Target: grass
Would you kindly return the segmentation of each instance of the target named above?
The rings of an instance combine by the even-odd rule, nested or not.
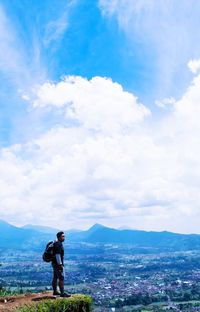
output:
[[[37,303],[30,304],[24,305],[15,309],[15,312],[90,312],[92,308],[92,300],[89,296],[83,295],[74,295],[73,297],[67,298],[58,298],[54,300],[43,300]]]
[[[14,291],[8,288],[6,288],[0,287],[0,297],[9,296],[13,296],[18,295],[22,293],[22,290],[21,289],[17,289]]]

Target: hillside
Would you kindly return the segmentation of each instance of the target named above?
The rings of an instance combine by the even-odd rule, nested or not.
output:
[[[96,224],[85,231],[66,231],[67,241],[69,243],[81,243],[100,244],[98,243],[107,244],[130,244],[139,247],[144,247],[165,248],[175,250],[189,250],[200,249],[200,235],[194,234],[186,235],[188,234],[179,234],[165,231],[161,232],[134,230],[122,230],[106,227],[100,224]],[[41,226],[39,227],[30,225],[25,227],[20,228],[12,225],[4,221],[0,221],[0,248],[15,249],[24,249],[31,248],[31,250],[40,250],[44,248],[46,242],[55,239],[56,229]]]
[[[45,242],[53,238],[52,237],[49,233],[44,233],[31,229],[20,228],[12,225],[4,221],[0,220],[0,248],[7,249],[26,249],[30,247],[36,249],[41,248],[41,247],[44,243]]]
[[[88,230],[77,233],[71,233],[69,236],[70,240],[75,242],[78,241],[89,243],[120,244],[130,244],[139,247],[151,247],[170,248],[180,250],[185,250],[196,249],[200,248],[200,235],[190,234],[191,235],[174,233],[165,231],[161,232],[146,231],[136,230],[119,230],[110,228],[97,224]]]

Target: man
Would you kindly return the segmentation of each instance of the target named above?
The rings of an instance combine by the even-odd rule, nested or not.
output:
[[[70,295],[64,292],[64,279],[65,275],[64,268],[64,248],[62,243],[64,242],[65,238],[64,232],[61,231],[57,233],[57,241],[54,242],[53,251],[53,261],[52,259],[53,275],[52,283],[53,291],[53,295],[58,295],[62,297],[70,297]],[[57,281],[59,281],[58,285],[59,285],[60,292],[57,291]]]

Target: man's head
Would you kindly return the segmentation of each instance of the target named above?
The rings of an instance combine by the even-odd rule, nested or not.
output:
[[[57,238],[60,242],[63,242],[65,240],[65,236],[63,231],[61,231],[56,234]]]

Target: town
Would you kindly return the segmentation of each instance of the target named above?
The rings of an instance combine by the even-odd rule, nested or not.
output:
[[[197,311],[200,309],[200,251],[160,251],[148,248],[135,250],[133,246],[129,245],[99,244],[77,244],[66,244],[65,266],[66,274],[66,289],[71,293],[80,293],[89,294],[93,298],[95,311],[143,311],[145,306],[145,311],[162,311],[169,309],[176,311]],[[51,265],[43,262],[41,256],[41,252],[21,251],[17,252],[1,250],[0,257],[0,287],[22,292],[35,292],[51,289]]]

